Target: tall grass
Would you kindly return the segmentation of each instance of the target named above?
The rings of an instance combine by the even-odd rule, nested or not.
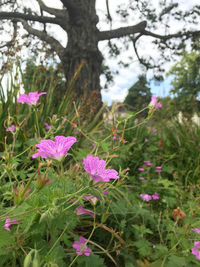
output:
[[[192,121],[184,121],[180,123],[176,120],[174,120],[167,123],[168,124],[162,123],[160,130],[160,135],[163,140],[163,155],[167,164],[172,166],[174,170],[174,178],[181,180],[184,185],[187,185],[191,183],[198,183],[200,176],[200,142],[199,144],[200,136],[200,127]]]

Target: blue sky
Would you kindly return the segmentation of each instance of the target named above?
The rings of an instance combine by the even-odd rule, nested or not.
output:
[[[126,96],[128,92],[128,90],[137,80],[137,78],[134,79],[134,80],[130,82],[130,81],[126,83],[126,82],[122,84],[117,86],[116,84],[109,89],[105,92],[105,90],[102,90],[102,98],[103,102],[107,102],[109,106],[112,104],[112,101],[117,101],[122,102]],[[167,96],[170,94],[171,84],[170,84],[172,79],[171,77],[167,77],[163,82],[159,83],[159,84],[152,81],[150,84],[151,90],[152,95],[158,97],[158,96],[163,97]]]

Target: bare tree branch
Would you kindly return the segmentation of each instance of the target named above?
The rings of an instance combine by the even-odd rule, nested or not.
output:
[[[137,49],[136,43],[143,34],[144,33],[141,33],[135,38],[131,36],[130,37],[130,38],[132,41],[135,53],[138,59],[138,60],[140,63],[141,64],[147,68],[145,69],[151,69],[157,67],[159,67],[159,65],[155,65],[155,64],[153,65],[145,60],[144,58],[140,57],[140,56]]]
[[[108,40],[115,38],[118,38],[126,36],[131,34],[140,33],[144,31],[147,24],[146,20],[141,22],[133,26],[123,27],[114,30],[106,31],[102,31],[98,33],[98,39],[99,41]]]
[[[63,9],[49,8],[51,7],[46,6],[42,0],[37,0],[38,3],[41,9],[42,9],[50,14],[55,16],[58,17],[63,18],[64,16],[66,20],[67,12],[67,11]]]
[[[54,38],[48,35],[46,32],[37,30],[33,28],[25,21],[21,20],[21,22],[25,30],[29,32],[28,33],[38,37],[39,38],[43,41],[44,41],[49,44],[54,51],[61,57],[64,51],[64,47],[59,43],[61,42],[58,41]]]
[[[109,0],[106,0],[106,7],[107,13],[107,17],[110,22],[111,24],[112,22],[112,18],[110,14],[109,4]]]
[[[60,25],[60,20],[56,18],[45,16],[40,16],[29,14],[25,14],[17,12],[0,12],[0,18],[1,20],[6,19],[15,19],[19,20],[22,19],[28,21],[35,21],[43,23],[47,23],[58,24]]]
[[[200,31],[193,31],[179,32],[175,34],[164,35],[156,34],[155,33],[144,30],[142,33],[144,34],[142,35],[145,35],[160,39],[164,41],[166,41],[173,38],[177,38],[181,37],[180,38],[185,36],[186,39],[190,38],[195,35],[198,36],[200,36]]]

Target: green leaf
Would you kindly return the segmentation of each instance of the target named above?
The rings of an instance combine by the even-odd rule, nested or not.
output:
[[[171,186],[175,187],[173,186],[176,186],[173,184],[175,183],[166,179],[160,179],[162,180],[158,180],[158,184],[162,184],[165,188],[167,188]]]
[[[0,248],[5,248],[5,247],[13,245],[15,243],[14,238],[12,231],[13,230],[9,231],[4,230],[2,225],[1,224],[0,233]]]
[[[180,257],[175,255],[170,255],[167,262],[166,267],[186,267],[186,262],[184,257]]]
[[[144,226],[145,225],[138,226],[140,225],[133,225],[133,226],[136,230],[137,231],[142,235],[147,234],[153,234],[153,232],[149,229]]]
[[[138,249],[138,253],[139,253],[141,257],[145,257],[149,255],[150,255],[150,253],[152,250],[152,244],[148,241],[144,239],[142,240],[141,240],[134,242],[134,244]]]
[[[103,152],[109,152],[109,150],[110,144],[106,142],[101,142],[100,145],[102,148]]]
[[[104,259],[97,255],[92,254],[89,256],[82,255],[78,257],[77,262],[77,267],[95,267],[93,266],[98,267],[106,267],[106,265],[104,265]]]
[[[162,266],[162,264],[163,260],[160,260],[160,259],[150,264],[149,267],[158,267]]]
[[[166,246],[159,244],[157,245],[156,245],[153,251],[154,251],[153,254],[152,258],[155,259],[157,259],[163,257],[167,254],[168,250]]]

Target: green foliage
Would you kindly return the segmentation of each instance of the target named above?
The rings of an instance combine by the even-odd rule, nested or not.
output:
[[[78,105],[74,104],[74,109],[70,110],[70,97],[66,97],[57,107],[57,114],[54,106],[47,111],[48,101],[51,101],[52,84],[48,82],[47,95],[41,96],[41,103],[36,109],[10,100],[16,92],[13,88],[8,100],[3,99],[2,105],[9,105],[9,112],[0,114],[2,120],[20,126],[13,132],[8,132],[2,127],[2,149],[0,163],[0,266],[70,266],[124,266],[128,267],[137,266],[162,267],[179,266],[194,266],[200,262],[190,252],[194,242],[198,240],[198,234],[191,230],[200,226],[199,213],[199,156],[199,137],[200,131],[198,126],[189,122],[181,124],[174,121],[162,124],[151,116],[161,111],[153,111],[148,107],[148,116],[142,121],[138,121],[135,112],[130,112],[127,118],[123,119],[113,118],[111,124],[101,120],[99,124],[89,123],[80,119]],[[78,142],[70,149],[66,158],[60,162],[47,159],[31,158],[36,151],[35,145],[40,141],[35,138],[52,139],[57,135],[75,136]],[[113,168],[118,172],[120,178],[109,182],[93,184],[83,166],[83,160],[88,155],[98,156],[101,160],[105,159],[107,168]],[[81,235],[85,238],[88,246],[92,251],[91,256],[77,255],[73,246],[74,241],[78,241]],[[152,196],[155,192],[159,194],[159,199],[152,199],[147,203],[140,195],[147,194]],[[19,223],[10,226],[10,232],[4,229],[5,221],[7,217]],[[94,218],[89,214],[77,215],[77,208],[81,206],[93,214]],[[181,210],[187,217],[175,220],[174,211]],[[48,130],[43,129],[43,122],[47,120],[48,116],[52,128]],[[83,196],[93,195],[98,198],[96,205]],[[162,173],[155,172],[155,166],[162,166]],[[146,166],[143,161],[149,161],[154,165]],[[39,181],[45,181],[42,185],[38,186]],[[145,168],[141,173],[137,168]],[[21,122],[26,118],[26,123]]]
[[[151,93],[148,81],[147,82],[146,76],[142,75],[138,77],[138,81],[129,89],[128,94],[123,102],[132,108],[130,109],[136,112],[144,108],[150,103],[151,99]],[[144,113],[143,114],[144,116]]]
[[[200,111],[200,104],[198,99],[200,91],[200,70],[199,65],[200,61],[200,57],[199,53],[195,52],[186,53],[186,51],[183,55],[181,60],[172,67],[168,74],[168,75],[172,75],[173,79],[171,83],[172,87],[171,91],[175,96],[174,100],[176,104],[178,110],[183,112],[188,115],[189,114]]]

